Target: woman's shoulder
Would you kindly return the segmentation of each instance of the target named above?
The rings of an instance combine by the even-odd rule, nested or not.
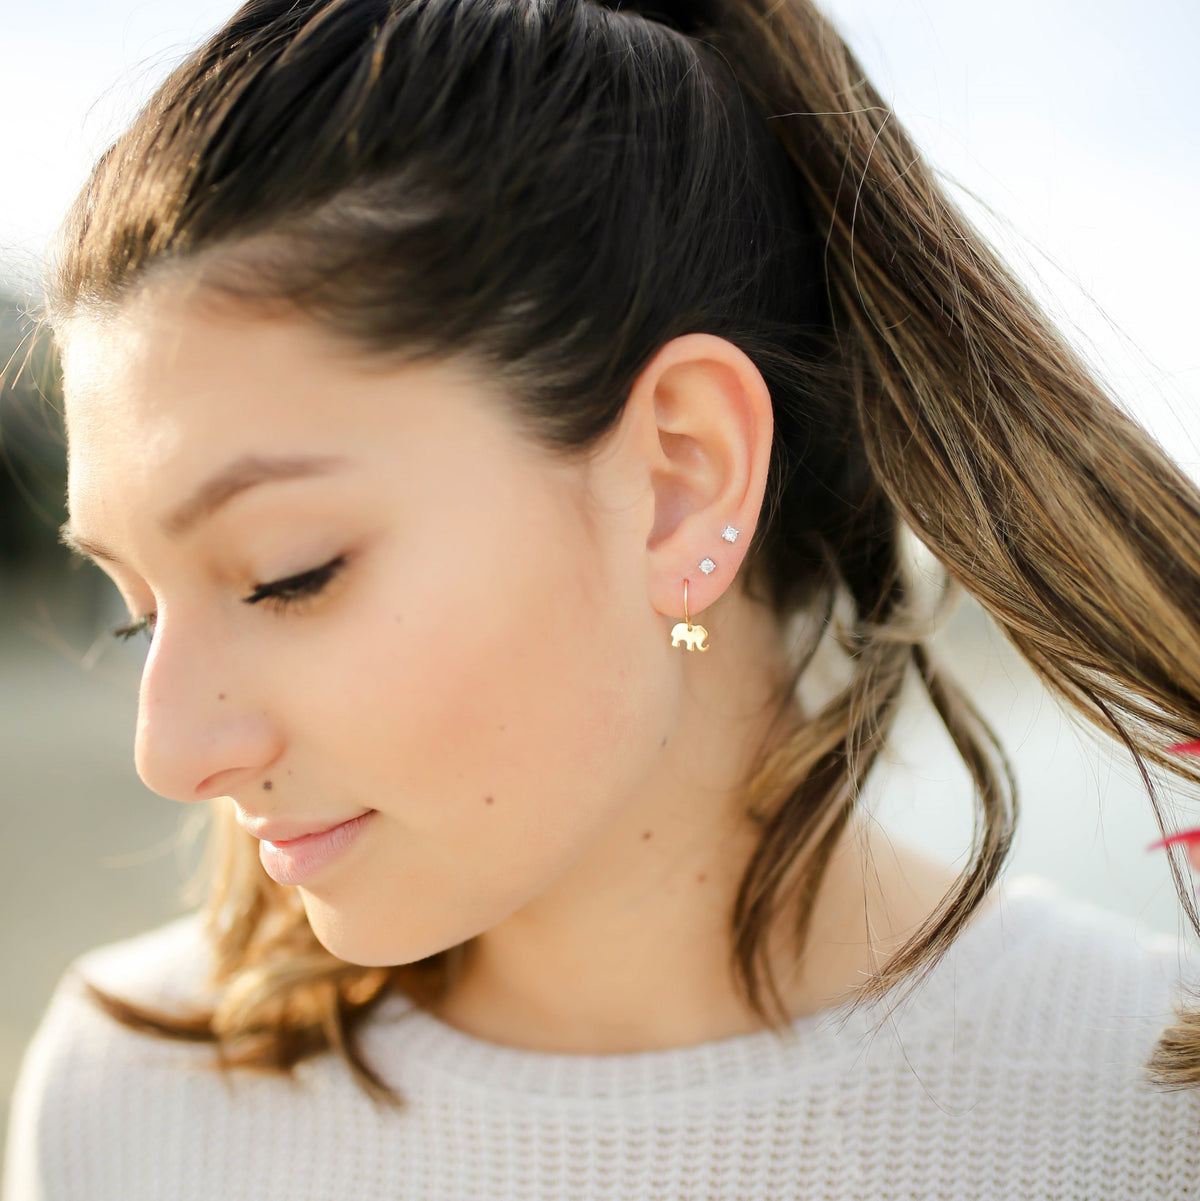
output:
[[[63,977],[63,985],[85,981],[141,1004],[196,1006],[205,1004],[208,999],[208,975],[213,959],[212,945],[203,914],[190,912],[147,931],[89,949],[72,961]]]
[[[1137,920],[1073,895],[1044,876],[1026,875],[1004,882],[987,911],[979,914],[930,977],[928,985],[897,1008],[907,1048],[924,1046],[928,1058],[951,1055],[1001,1071],[1006,1064],[1026,1074],[1034,1067],[1063,1079],[1088,1078],[1118,1092],[1122,1083],[1134,1092],[1147,1087],[1143,1071],[1163,1030],[1177,1021],[1177,1006],[1200,1007],[1200,950],[1195,939],[1158,932]],[[956,1038],[945,1038],[951,1017]]]
[[[178,1057],[184,1046],[175,1040],[148,1038],[109,1016],[92,997],[91,985],[117,1000],[150,1010],[186,1016],[201,1012],[212,1000],[207,983],[212,951],[201,916],[192,912],[141,934],[92,948],[73,959],[60,978],[26,1053],[23,1076],[62,1068],[67,1062],[75,1073],[91,1060],[107,1069],[113,1055],[138,1062],[152,1062],[162,1054]],[[189,1051],[194,1059],[197,1049],[194,1045]]]
[[[2,1201],[158,1201],[166,1196],[186,1201],[232,1196],[259,1197],[293,1195],[286,1182],[304,1175],[292,1165],[280,1180],[280,1158],[260,1154],[267,1142],[290,1164],[289,1156],[305,1156],[328,1172],[339,1165],[337,1138],[373,1122],[371,1104],[335,1055],[327,1052],[305,1061],[295,1075],[245,1068],[222,1070],[216,1047],[210,1042],[163,1037],[132,1028],[110,1017],[89,995],[89,983],[116,998],[150,1010],[185,1017],[211,1010],[213,998],[208,982],[214,949],[202,915],[191,913],[140,935],[91,949],[72,962],[60,980],[23,1059],[12,1099]],[[315,1184],[311,1195],[338,1195]]]
[[[4,1201],[84,1195],[95,1197],[122,1196],[120,1181],[104,1181],[105,1167],[151,1161],[156,1153],[145,1128],[127,1119],[135,1113],[139,1120],[151,1111],[182,1117],[181,1100],[186,1091],[191,1104],[220,1090],[213,1046],[144,1035],[110,1018],[89,995],[89,983],[136,1005],[184,1014],[203,1007],[210,950],[200,917],[191,913],[145,933],[87,951],[70,964],[59,981],[24,1056],[12,1098],[4,1176]],[[74,1169],[84,1162],[99,1170],[84,1186]]]
[[[98,1055],[114,1044],[125,1049],[172,1046],[169,1041],[133,1036],[134,1031],[109,1017],[92,998],[89,985],[135,1006],[184,1015],[201,1011],[212,1000],[207,982],[213,951],[200,913],[188,913],[138,935],[92,948],[73,959],[60,978],[27,1051],[26,1060],[45,1061],[66,1055]]]
[[[1008,983],[1010,990],[1030,989],[1032,996],[1049,988],[1053,996],[1063,1001],[1050,1012],[1122,1020],[1140,1016],[1156,1019],[1170,1012],[1200,978],[1200,948],[1194,932],[1172,935],[1155,930],[1139,920],[1065,891],[1063,887],[1045,878],[1030,875],[1017,878],[1000,893],[997,925],[1001,938],[1010,937],[1013,947]]]

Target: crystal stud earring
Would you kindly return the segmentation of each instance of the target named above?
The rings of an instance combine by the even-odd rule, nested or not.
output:
[[[728,523],[723,530],[721,535],[724,540],[730,543],[735,542],[740,531]],[[707,557],[698,564],[701,571],[705,574],[710,574],[716,568],[716,564],[711,558]]]

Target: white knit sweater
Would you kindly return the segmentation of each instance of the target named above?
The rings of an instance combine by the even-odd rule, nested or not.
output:
[[[786,1044],[768,1031],[690,1047],[616,1055],[559,1055],[498,1046],[464,1034],[394,997],[371,1019],[363,1040],[368,1061],[408,1100],[402,1111],[376,1107],[331,1054],[304,1062],[295,1082],[241,1071],[227,1080],[208,1069],[209,1051],[130,1033],[90,1007],[65,978],[28,1052],[16,1090],[3,1201],[355,1201],[415,1199],[611,1201],[899,1198],[978,1199],[1182,1198],[1200,1196],[1200,1091],[1162,1093],[1141,1082],[1140,1071],[1184,981],[1200,978],[1196,957],[1173,940],[1069,897],[1047,881],[1023,876],[1002,886],[1002,901],[977,917],[918,991],[881,1027],[882,1008],[848,1016],[844,1007],[799,1020]],[[187,917],[144,936],[90,952],[79,964],[88,977],[128,995],[167,1001],[185,995],[204,962],[195,921]]]

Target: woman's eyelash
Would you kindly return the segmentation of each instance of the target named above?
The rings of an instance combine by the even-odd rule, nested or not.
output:
[[[115,628],[112,632],[113,636],[123,640],[128,640],[138,634],[143,632],[149,639],[154,622],[154,615],[150,614],[128,624]]]
[[[280,580],[258,585],[242,600],[247,604],[255,604],[268,600],[274,607],[282,609],[294,602],[317,595],[345,565],[346,556],[342,555],[321,566]],[[126,641],[140,633],[151,636],[155,620],[155,614],[149,614],[141,618],[112,630],[113,636]]]
[[[247,597],[243,598],[245,603],[254,605],[266,599],[281,608],[295,601],[316,595],[322,590],[345,564],[346,558],[342,555],[319,567],[278,581],[257,585]]]

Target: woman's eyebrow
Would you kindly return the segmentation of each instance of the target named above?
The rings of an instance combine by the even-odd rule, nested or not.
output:
[[[263,483],[276,482],[332,473],[346,466],[349,461],[343,457],[323,455],[272,457],[246,455],[232,462],[204,482],[186,499],[162,518],[161,526],[168,535],[178,538],[215,513],[218,509],[236,496]],[[69,520],[59,530],[60,541],[74,550],[93,557],[115,562],[120,562],[113,553],[98,543],[77,533]]]
[[[348,460],[340,456],[300,456],[267,458],[250,455],[237,459],[199,486],[192,495],[168,514],[160,524],[171,537],[179,537],[210,516],[235,496],[265,482],[275,482],[331,473],[345,466]]]

